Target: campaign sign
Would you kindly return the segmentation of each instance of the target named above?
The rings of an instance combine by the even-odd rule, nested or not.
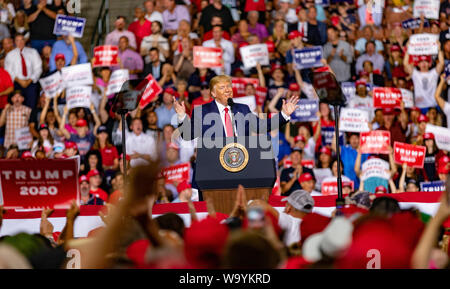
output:
[[[402,88],[400,88],[401,96],[403,103],[404,101],[405,108],[410,108],[414,107],[414,99],[412,91]]]
[[[394,142],[394,159],[396,163],[400,164],[407,163],[408,166],[416,168],[423,168],[425,156],[426,148],[425,146],[421,146],[408,144],[399,142]]]
[[[264,103],[266,99],[267,95],[267,88],[258,86],[257,88],[256,86],[256,94],[255,92],[256,101],[257,105],[262,106]]]
[[[317,121],[318,119],[317,113],[319,108],[319,101],[316,99],[311,100],[309,99],[300,99],[297,104],[299,106],[294,112],[291,116],[291,121],[296,122],[306,122]]]
[[[368,160],[367,160],[363,163],[361,173],[361,180],[365,180],[372,177],[376,177],[386,179],[390,179],[389,163],[381,159],[377,158],[373,158]]]
[[[323,66],[322,62],[321,61],[323,53],[323,50],[321,46],[316,46],[307,48],[299,49],[295,49],[294,52],[294,60],[296,64],[296,68],[299,69],[303,69]]]
[[[94,48],[94,58],[93,67],[115,66],[118,66],[118,48],[117,46],[109,45],[105,45],[101,46],[98,46]]]
[[[302,160],[301,163],[302,166],[310,169],[313,169],[315,165],[315,161],[313,160]]]
[[[93,79],[92,72],[91,63],[82,64],[67,66],[62,68],[61,70],[63,82],[65,87],[69,87],[89,85],[93,85]]]
[[[107,95],[120,92],[123,84],[128,80],[129,80],[129,73],[128,69],[118,69],[120,70],[116,70],[111,74],[110,79],[108,83],[106,94]]]
[[[321,130],[322,146],[331,146],[333,141],[335,141],[334,136],[335,128],[332,126],[323,126],[322,125]]]
[[[389,154],[390,138],[390,131],[378,130],[376,131],[362,132],[360,135],[360,147],[361,153],[374,154]]]
[[[425,18],[432,19],[439,19],[439,17],[440,1],[434,0],[414,0],[413,11],[413,17],[418,18],[422,15],[423,13]]]
[[[368,122],[369,124],[369,116],[368,111],[363,110],[359,109],[346,108],[342,108],[340,118],[340,130],[348,132],[364,132],[369,131]]]
[[[232,86],[234,95],[238,97],[243,96],[245,96],[245,88],[247,84],[252,84],[256,89],[259,85],[259,79],[255,78],[246,78],[232,77]]]
[[[356,90],[355,83],[353,82],[342,82],[341,85],[342,92],[343,92],[345,96],[348,101],[356,96]]]
[[[427,124],[426,126],[426,130],[424,130],[428,133],[433,133],[434,135],[436,144],[439,149],[447,151],[450,151],[450,129],[444,128],[444,127]]]
[[[325,179],[329,177],[333,177],[332,172],[330,168],[313,168],[314,178],[315,176],[316,181],[318,184],[322,184]]]
[[[255,112],[256,112],[257,105],[255,96],[253,95],[249,95],[251,96],[247,96],[237,97],[233,98],[234,102],[237,103],[244,104],[248,106],[249,106],[250,111]]]
[[[165,179],[165,183],[168,184],[179,183],[183,181],[190,181],[190,163],[185,163],[181,164],[168,167],[162,169],[162,175]]]
[[[315,0],[315,4],[318,5],[325,7],[328,7],[330,5],[330,1],[328,0]]]
[[[69,110],[73,108],[80,107],[89,108],[91,104],[91,98],[90,100],[92,89],[90,86],[78,86],[76,87],[70,87],[66,89],[66,97],[67,107]]]
[[[263,66],[264,65],[269,65],[269,54],[267,44],[254,44],[256,45],[251,45],[245,46],[240,48],[240,51],[242,59],[244,66],[246,69],[251,68],[256,66],[258,62]]]
[[[374,88],[373,89],[373,106],[376,108],[401,108],[402,94],[400,90],[400,89],[389,87],[376,87]]]
[[[25,127],[17,129],[14,130],[15,141],[18,146],[19,150],[26,150],[30,149],[30,146],[33,140],[33,138],[31,134],[28,126],[25,126]]]
[[[53,98],[60,94],[63,90],[64,88],[62,80],[61,73],[58,71],[46,77],[39,80],[39,82],[47,98]]]
[[[155,100],[162,91],[163,91],[161,87],[160,87],[158,83],[150,73],[146,78],[149,81],[144,91],[141,99],[139,105],[140,108],[143,109],[150,103]]]
[[[76,38],[82,38],[86,22],[86,18],[81,18],[63,15],[62,14],[58,14],[55,21],[54,27],[53,34],[58,35],[70,35]]]
[[[414,34],[410,36],[408,47],[408,54],[413,55],[434,55],[438,54],[438,46],[437,41],[440,34],[421,33],[423,34]]]
[[[323,196],[333,195],[337,195],[338,193],[338,185],[337,180],[335,181],[327,182],[323,182],[321,185],[321,192]],[[352,191],[354,190],[354,182],[352,181],[342,181],[342,187],[349,186],[350,186]]]
[[[27,160],[3,160],[0,160],[0,199],[3,199],[3,204],[6,209],[20,209],[43,208],[48,207],[58,209],[68,209],[73,199],[79,203],[79,191],[77,162],[75,159]]]
[[[213,68],[222,67],[222,58],[223,50],[220,48],[212,47],[194,46],[193,51],[193,63],[194,67],[203,68]]]
[[[411,19],[407,19],[409,20],[402,21],[402,27],[405,29],[417,29],[419,28],[421,23],[421,19],[419,18],[413,18]],[[423,27],[429,27],[429,23],[427,19],[424,19],[424,23]]]
[[[442,181],[435,181],[431,182],[421,182],[420,185],[420,191],[423,192],[442,192],[446,190],[445,185],[446,184]]]

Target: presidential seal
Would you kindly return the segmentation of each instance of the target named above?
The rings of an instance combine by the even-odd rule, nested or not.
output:
[[[220,162],[223,168],[231,172],[238,172],[244,169],[248,165],[249,155],[247,149],[242,145],[238,143],[230,143],[225,146],[221,151],[219,157]]]

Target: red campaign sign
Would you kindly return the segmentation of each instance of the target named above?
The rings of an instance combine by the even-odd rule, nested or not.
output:
[[[259,79],[253,78],[243,78],[233,77],[232,80],[232,84],[233,92],[235,97],[241,97],[245,96],[245,88],[248,83],[253,84],[256,89],[259,87]]]
[[[400,164],[407,163],[408,166],[416,168],[423,168],[425,156],[426,148],[425,146],[420,146],[403,143],[399,142],[394,142],[394,158],[395,162]]]
[[[179,183],[183,181],[190,181],[190,163],[182,163],[184,164],[174,165],[176,166],[167,167],[162,170],[162,175],[165,179],[165,183],[168,184]]]
[[[105,45],[103,46],[98,46],[94,48],[94,58],[93,67],[108,66],[117,66],[118,64],[118,47],[116,46],[109,45]]]
[[[256,101],[257,105],[262,106],[266,100],[267,94],[268,89],[264,87],[259,87],[259,85],[256,89]]]
[[[292,166],[292,162],[289,158],[285,158],[283,161],[283,168],[290,168]]]
[[[193,61],[194,67],[207,68],[213,68],[222,67],[222,54],[223,52],[221,48],[212,47],[194,46],[193,51]]]
[[[73,199],[79,204],[78,164],[76,159],[56,160],[51,160],[0,160],[0,202],[3,198],[4,209],[20,209],[43,208],[48,207],[58,209],[68,209]]]
[[[159,94],[163,91],[161,87],[160,87],[158,83],[150,73],[146,78],[146,79],[150,80],[149,81],[146,88],[143,93],[139,104],[140,109],[143,110],[147,105],[155,100]]]
[[[360,135],[360,143],[361,153],[376,154],[389,154],[390,138],[390,131],[378,130],[377,131],[361,132]]]
[[[373,88],[373,104],[375,108],[400,108],[401,106],[402,97],[401,90],[396,88],[386,87],[375,87],[377,88]]]
[[[338,194],[337,181],[332,181],[330,182],[323,182],[321,186],[321,192],[323,196],[333,195],[337,195]],[[342,181],[342,187],[349,186],[350,184],[352,192],[354,189],[354,182],[352,181]]]
[[[314,160],[302,160],[301,163],[302,166],[308,168],[313,169],[315,165],[315,164]]]

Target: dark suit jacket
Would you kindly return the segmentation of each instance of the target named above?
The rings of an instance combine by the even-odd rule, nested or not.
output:
[[[210,138],[212,139],[226,136],[224,128],[216,101],[211,102],[194,108],[191,120],[187,116],[179,127],[182,138],[186,140],[191,140],[198,137],[203,138]],[[247,105],[235,103],[232,109],[234,127],[236,128],[238,136],[249,136],[250,132],[265,133],[278,128],[285,124],[287,122],[281,114],[281,112],[275,116],[269,119],[261,119],[252,113]]]

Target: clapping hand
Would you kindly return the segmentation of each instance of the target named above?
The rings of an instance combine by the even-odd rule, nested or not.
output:
[[[184,118],[186,114],[186,110],[185,105],[183,100],[181,103],[181,104],[177,101],[175,97],[173,97],[174,108],[176,113],[177,113],[178,117],[180,120]]]

